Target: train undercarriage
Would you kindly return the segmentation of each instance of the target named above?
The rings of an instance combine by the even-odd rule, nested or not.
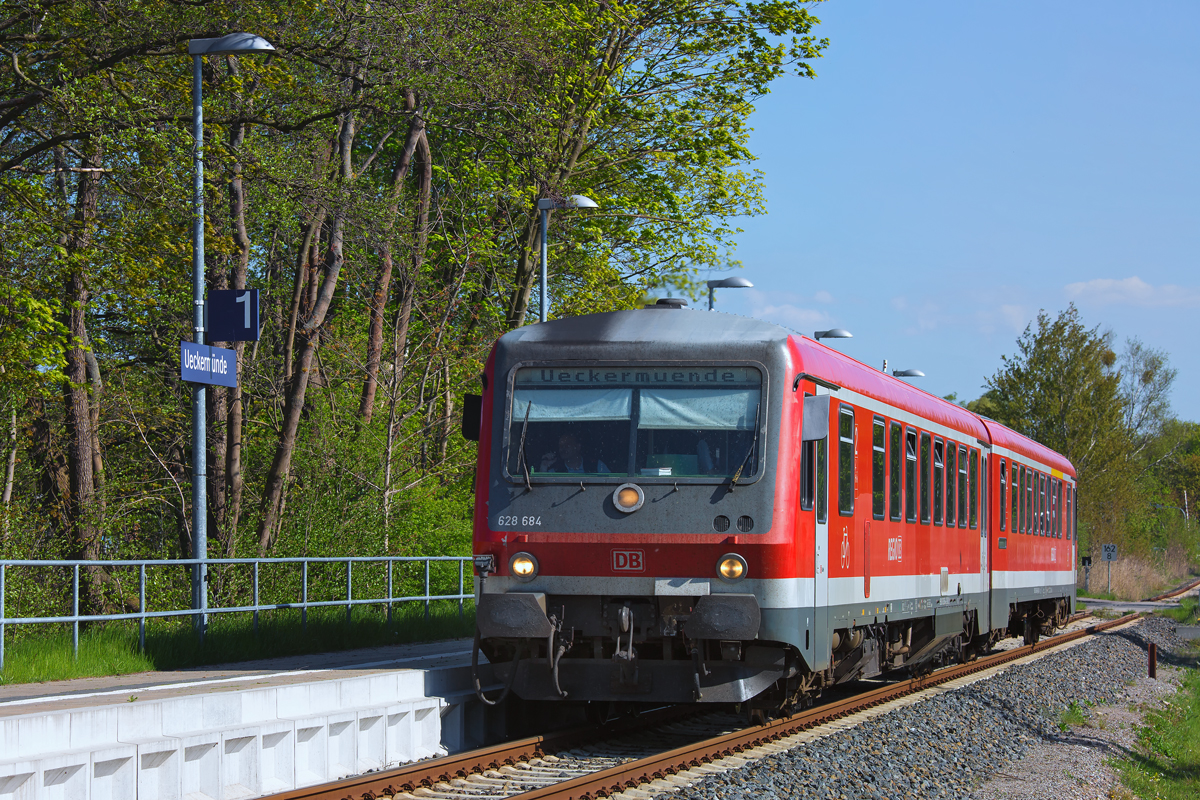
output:
[[[836,628],[827,641],[828,667],[813,671],[798,648],[788,643],[759,640],[760,612],[753,595],[714,595],[703,597],[629,597],[561,596],[519,592],[481,597],[476,647],[486,655],[504,695],[512,692],[523,699],[593,703],[737,703],[754,712],[770,714],[811,705],[828,687],[877,676],[922,675],[949,664],[972,660],[1006,637],[1021,636],[1028,645],[1066,624],[1070,607],[1067,597],[1012,604],[1006,627],[980,633],[975,610]],[[485,702],[497,702],[482,691],[476,666],[476,685]]]

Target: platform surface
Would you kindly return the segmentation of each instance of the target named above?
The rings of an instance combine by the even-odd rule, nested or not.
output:
[[[117,676],[74,679],[48,682],[0,685],[0,718],[41,713],[47,713],[149,700],[160,700],[187,695],[206,694],[347,678],[408,669],[427,670],[469,666],[472,641],[467,638],[405,644],[223,664],[172,671],[135,673]]]

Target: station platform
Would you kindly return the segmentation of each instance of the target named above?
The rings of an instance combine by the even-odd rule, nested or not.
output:
[[[177,671],[0,686],[0,800],[238,800],[310,785],[477,746],[503,722],[489,718],[489,709],[475,700],[470,673],[471,640],[463,639],[273,659]],[[491,669],[481,657],[480,677],[486,687],[491,683]]]

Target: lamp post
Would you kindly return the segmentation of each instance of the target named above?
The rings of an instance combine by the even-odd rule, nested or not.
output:
[[[581,195],[573,195],[563,200],[548,198],[538,199],[538,207],[540,214],[541,252],[541,263],[539,287],[540,295],[540,301],[539,322],[547,322],[548,306],[547,284],[548,280],[547,254],[548,250],[547,245],[548,219],[550,210],[578,208],[590,209],[599,207],[597,203],[589,198]]]
[[[275,51],[274,47],[266,40],[254,34],[238,32],[215,38],[189,40],[188,52],[193,58],[192,82],[194,156],[193,207],[193,313],[194,341],[198,344],[205,344],[204,271],[203,123],[202,96],[202,60],[204,56]],[[198,383],[193,385],[192,412],[192,530],[193,558],[203,560],[207,558],[206,445],[206,386]],[[207,610],[207,571],[198,564],[192,572],[192,608],[202,612]],[[192,617],[196,628],[203,638],[206,625],[206,615],[202,613]]]
[[[745,278],[738,276],[717,280],[708,280],[706,283],[709,293],[708,304],[708,310],[712,312],[714,305],[714,290],[717,288],[752,288],[753,284]]]
[[[814,331],[813,335],[815,340],[819,341],[823,338],[853,338],[853,334],[847,330],[840,328],[833,328],[828,330],[818,331]]]
[[[892,375],[896,377],[925,377],[925,373],[918,369],[907,369],[905,370],[893,370]]]

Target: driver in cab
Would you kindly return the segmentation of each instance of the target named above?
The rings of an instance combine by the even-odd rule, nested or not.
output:
[[[598,458],[594,459],[585,459],[581,445],[575,434],[568,432],[559,435],[555,451],[545,453],[542,457],[539,471],[545,473],[606,473],[610,471],[606,464]]]

